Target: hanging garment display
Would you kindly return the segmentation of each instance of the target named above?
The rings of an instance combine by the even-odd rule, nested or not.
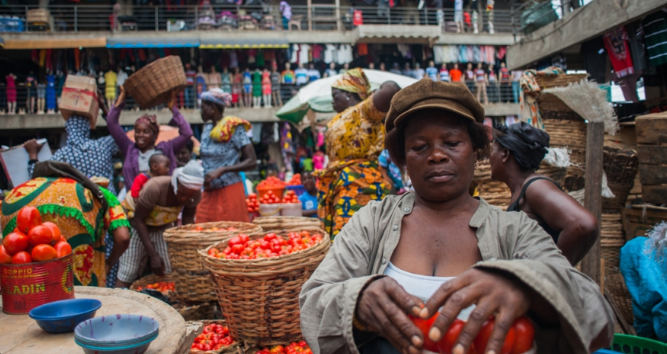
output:
[[[644,40],[649,57],[650,64],[655,67],[667,63],[667,20],[666,20],[664,11],[658,11],[646,17],[642,22],[644,30]]]
[[[634,73],[634,69],[627,42],[627,34],[625,28],[623,26],[606,33],[603,37],[604,43],[614,70],[617,74],[618,77],[623,77]]]
[[[291,64],[292,63],[298,63],[299,59],[299,45],[297,44],[293,44],[292,47],[292,51],[290,59]]]
[[[324,52],[324,61],[327,65],[328,64],[332,62],[337,62],[336,50],[336,46],[331,44],[326,44],[326,48]]]
[[[304,44],[300,44],[299,47],[299,63],[304,65],[309,62],[310,62],[309,57],[309,55],[310,45]]]

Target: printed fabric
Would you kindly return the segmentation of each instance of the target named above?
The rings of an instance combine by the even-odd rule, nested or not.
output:
[[[634,73],[634,68],[627,41],[628,36],[625,27],[620,27],[606,33],[603,37],[605,46],[614,70],[619,78],[621,78]]]
[[[648,54],[650,63],[655,67],[667,63],[667,20],[663,11],[658,11],[646,17],[642,22],[644,30],[644,40]]]
[[[0,222],[4,225],[3,232],[4,236],[12,232],[16,226],[16,215],[21,208],[27,206],[34,206],[40,211],[43,221],[50,221],[58,225],[62,234],[71,246],[73,253],[73,269],[75,285],[104,287],[107,281],[107,270],[105,264],[107,249],[107,243],[104,236],[107,230],[111,231],[117,228],[130,226],[120,204],[114,195],[106,189],[100,187],[108,204],[107,213],[102,213],[101,204],[95,199],[90,191],[72,179],[66,178],[51,178],[39,177],[26,182],[11,190],[6,196],[1,209]]]
[[[340,89],[340,90],[353,93],[358,94],[361,99],[366,99],[370,93],[371,88],[370,83],[363,70],[359,68],[355,68],[348,71],[343,74],[343,76],[332,84],[332,88]]]
[[[541,88],[540,88],[536,78],[541,75],[559,75],[564,74],[562,68],[550,67],[539,71],[531,70],[524,71],[520,81],[520,97],[521,119],[534,127],[544,130],[544,125],[537,104],[537,100],[541,93]]]
[[[214,128],[212,124],[205,124],[203,129],[200,150],[200,154],[205,174],[210,172],[220,167],[234,165],[240,161],[241,151],[242,147],[251,143],[246,133],[246,129],[230,129],[231,137],[226,142],[218,141],[212,138],[211,134]],[[230,172],[225,174],[210,183],[210,189],[218,189],[241,181],[239,174],[235,172]]]
[[[332,241],[355,213],[372,200],[380,201],[390,193],[390,182],[384,179],[380,170],[377,160],[357,159],[331,163],[326,171],[315,173],[319,180],[318,201],[319,199],[318,216],[324,224],[325,231],[329,233]]]

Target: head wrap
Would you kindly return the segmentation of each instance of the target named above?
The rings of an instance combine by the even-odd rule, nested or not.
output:
[[[340,89],[340,90],[344,91],[358,94],[361,99],[365,99],[369,96],[371,89],[370,82],[361,68],[355,68],[350,70],[343,74],[341,78],[336,81],[332,84],[332,88]]]
[[[509,126],[499,126],[495,128],[501,132],[500,136],[496,136],[495,139],[498,143],[509,150],[514,156],[519,165],[527,169],[537,170],[546,153],[550,138],[547,133],[524,122],[520,122]]]
[[[221,89],[218,88],[214,88],[201,94],[201,100],[211,102],[226,107],[231,105],[232,97],[230,94],[225,92]]]
[[[157,119],[155,115],[149,115],[145,114],[137,119],[135,122],[135,127],[139,124],[143,123],[144,124],[148,125],[149,127],[153,132],[156,139],[159,133],[159,126],[157,122]]]
[[[175,195],[178,191],[178,183],[179,183],[188,189],[197,190],[201,190],[204,183],[204,172],[203,168],[200,163],[194,160],[190,160],[185,166],[175,169],[172,178],[172,185],[174,189]]]

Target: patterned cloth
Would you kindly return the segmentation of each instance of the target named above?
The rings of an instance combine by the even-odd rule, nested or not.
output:
[[[112,246],[108,245],[104,237],[106,230],[111,231],[121,227],[129,227],[129,223],[126,218],[121,205],[112,193],[105,189],[100,187],[110,208],[102,215],[100,202],[95,199],[90,191],[72,179],[66,178],[50,178],[38,177],[18,186],[8,193],[2,205],[0,220],[3,226],[3,235],[9,234],[16,227],[16,214],[23,206],[35,206],[42,215],[42,220],[54,222],[60,229],[62,234],[71,246],[73,251],[74,284],[86,286],[105,286],[105,282],[112,288],[115,282],[115,275],[107,277],[107,270],[105,266],[105,260]]]
[[[373,200],[381,200],[390,193],[390,182],[384,179],[380,171],[377,159],[371,160],[358,159],[347,161],[342,161],[331,164],[325,172],[315,173],[319,179],[318,201],[319,199],[318,216],[323,222],[326,230],[330,235],[332,241],[354,214],[354,213]]]
[[[400,190],[403,186],[402,174],[399,167],[393,163],[389,154],[388,150],[385,149],[380,155],[378,159],[378,162],[381,167],[388,171],[388,175],[392,181],[396,190]]]
[[[231,139],[226,142],[218,142],[211,138],[211,133],[213,129],[213,125],[209,123],[204,125],[200,150],[200,155],[204,169],[204,174],[208,173],[220,167],[229,166],[236,164],[240,161],[242,147],[251,143],[246,133],[245,129],[238,129],[233,130]],[[235,172],[230,172],[224,174],[217,179],[211,182],[209,189],[219,189],[242,181],[239,174]]]
[[[233,134],[236,130],[236,126],[241,126],[245,128],[246,132],[252,130],[252,125],[247,121],[237,117],[233,116],[226,116],[219,121],[212,130],[210,134],[211,139],[217,142],[222,143],[228,142],[232,138]]]
[[[371,88],[370,83],[368,79],[362,69],[358,68],[354,68],[344,73],[343,76],[332,84],[332,88],[339,89],[343,91],[355,93],[359,95],[362,100],[366,99],[371,93]]]
[[[51,158],[51,160],[64,162],[68,163],[80,171],[88,177],[98,176],[113,180],[113,169],[112,156],[119,152],[119,148],[110,135],[96,140],[90,139],[90,124],[87,118],[77,116],[73,116],[66,120],[65,127],[67,134],[67,140],[66,145],[57,151]],[[28,165],[28,171],[31,177],[34,169],[34,164]],[[114,186],[110,182],[109,189],[115,194]]]
[[[130,283],[135,281],[139,276],[143,265],[146,259],[147,253],[145,248],[137,231],[132,229],[129,247],[119,260],[120,266],[118,273],[118,277],[121,281]],[[165,267],[165,274],[171,273],[171,264],[169,259],[168,248],[167,244],[163,236],[164,230],[149,232],[150,239],[156,251],[162,259]]]
[[[541,89],[537,81],[537,76],[563,75],[564,71],[560,68],[554,67],[550,67],[540,71],[532,70],[524,71],[523,75],[520,80],[521,93],[520,97],[521,119],[534,127],[544,130],[544,125],[537,104],[537,100],[541,93]]]
[[[230,94],[218,88],[214,88],[201,94],[202,101],[208,101],[226,107],[231,106],[232,98]]]

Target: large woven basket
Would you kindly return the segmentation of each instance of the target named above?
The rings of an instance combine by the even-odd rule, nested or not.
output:
[[[124,86],[128,94],[133,97],[138,105],[143,109],[150,108],[168,102],[171,97],[173,91],[179,91],[184,89],[187,85],[186,77],[181,59],[177,56],[167,56],[167,57],[159,59],[147,65],[132,75],[125,81]]]
[[[620,213],[615,213],[613,214],[602,214],[601,221],[601,237],[600,241],[601,251],[601,256],[605,261],[605,273],[615,273],[619,271],[619,259],[620,249],[626,242],[623,230],[622,222]]]
[[[618,271],[613,273],[605,273],[605,287],[615,306],[620,311],[619,315],[630,325],[632,325],[634,321],[631,296],[622,276]]]
[[[189,301],[216,301],[217,299],[208,271],[204,269],[196,251],[212,244],[232,237],[241,233],[252,233],[261,232],[262,228],[255,224],[239,222],[213,222],[209,223],[182,226],[168,229],[164,233],[164,238],[168,245],[170,262],[172,266],[172,276],[174,280],[179,298]],[[230,227],[234,227],[235,231],[226,231]],[[205,230],[198,231],[196,227],[201,227]],[[214,232],[212,228],[220,229]]]
[[[280,257],[251,260],[236,260],[220,259],[208,256],[208,250],[213,247],[224,250],[228,241],[219,242],[199,252],[200,257],[213,278],[222,312],[228,322],[230,331],[235,339],[247,341],[259,345],[274,345],[301,339],[300,314],[298,298],[302,287],[324,258],[330,247],[329,235],[321,229],[302,229],[314,233],[318,233],[324,236],[322,241],[310,248]],[[263,232],[249,235],[252,241],[264,236]],[[279,232],[278,235],[286,237],[289,232]]]
[[[638,173],[639,163],[637,154],[635,150],[624,150],[608,147],[604,147],[604,170],[607,177],[607,182],[609,187],[616,197],[612,199],[602,198],[602,208],[604,213],[614,213],[625,207],[628,195],[634,186],[634,180]]]
[[[287,230],[297,228],[323,228],[322,224],[320,220],[316,218],[308,217],[273,216],[275,217],[258,217],[253,219],[253,223],[261,226],[263,230]]]
[[[540,75],[536,76],[536,80],[538,84],[542,90],[549,88],[560,87],[569,85],[570,83],[574,83],[579,82],[583,79],[587,78],[587,74],[564,74],[562,75]]]
[[[214,317],[215,307],[215,302],[200,302],[202,303],[193,304],[177,303],[172,305],[179,313],[183,317],[185,321],[192,321],[206,319],[210,319]]]

